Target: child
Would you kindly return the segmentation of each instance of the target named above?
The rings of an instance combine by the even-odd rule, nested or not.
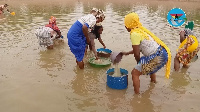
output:
[[[4,13],[4,11],[2,10],[6,9],[9,13],[11,12],[7,9],[8,5],[9,4],[3,4],[5,5],[0,5],[0,14]]]
[[[152,82],[156,83],[156,77],[155,73],[160,69],[166,64],[166,77],[169,78],[171,61],[171,53],[169,49],[161,40],[148,30],[144,27],[142,25],[139,20],[139,18],[137,14],[135,13],[131,13],[127,15],[126,15],[124,21],[125,19],[125,27],[130,34],[130,38],[132,43],[132,50],[128,52],[122,52],[124,56],[125,55],[134,54],[135,59],[137,62],[137,63],[136,67],[131,71],[133,83],[135,93],[139,95],[140,81],[139,77],[143,74],[144,75],[150,75],[151,81]],[[141,57],[140,56],[140,52],[145,56]]]
[[[198,44],[198,40],[197,39],[194,35],[192,31],[193,29],[194,24],[191,20],[191,22],[187,22],[189,23],[186,25],[184,30],[180,32],[180,41],[181,45],[179,47],[177,51],[177,53],[174,59],[174,67],[175,71],[178,71],[180,68],[180,63],[184,64],[183,65],[183,67],[187,67],[187,66],[191,61],[194,57],[198,57],[197,54],[199,50]]]
[[[51,17],[49,20],[49,24],[45,25],[45,27],[42,27],[36,30],[36,35],[39,39],[39,44],[42,45],[47,46],[47,49],[53,49],[54,41],[56,39],[58,39],[63,38],[59,29],[56,24],[56,18],[52,16]]]
[[[100,24],[96,24],[89,34],[88,35],[90,39],[89,47],[91,51],[92,50],[95,55],[96,59],[98,59],[97,52],[95,48],[95,44],[94,39],[98,39],[100,43],[101,43],[104,48],[106,48],[106,47],[102,39],[101,40],[101,35],[103,30],[103,26]],[[86,49],[87,51],[87,48]]]

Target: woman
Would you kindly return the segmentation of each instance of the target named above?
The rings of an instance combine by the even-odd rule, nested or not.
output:
[[[102,44],[105,50],[106,47],[102,39],[101,40],[101,36],[103,29],[103,25],[102,27],[101,22],[103,22],[105,18],[104,12],[103,11],[99,9],[98,12],[97,17],[96,15],[97,21],[97,22],[95,26],[93,28],[89,34],[89,37],[90,41],[89,45],[87,45],[86,48],[85,53],[87,53],[88,46],[89,46],[90,50],[92,50],[95,55],[96,59],[98,59],[97,53],[95,47],[94,39],[98,39],[101,44]]]
[[[9,13],[11,12],[7,9],[8,5],[9,4],[3,4],[5,5],[0,5],[0,14],[4,13],[4,9],[6,9]]]
[[[96,58],[97,59],[98,59],[97,52],[95,48],[95,44],[94,39],[98,39],[100,43],[101,43],[104,48],[106,48],[106,47],[102,39],[101,40],[101,35],[103,31],[103,26],[100,24],[96,24],[89,34],[88,37],[89,35],[90,41],[89,46],[90,50],[92,50]],[[87,48],[86,49],[87,51]]]
[[[124,56],[125,55],[134,54],[135,59],[137,62],[137,63],[136,67],[131,71],[133,83],[135,93],[138,94],[139,92],[140,85],[140,81],[139,77],[141,74],[146,75],[150,75],[151,81],[152,82],[156,83],[156,77],[155,73],[160,69],[166,64],[166,77],[169,78],[171,61],[171,54],[169,49],[161,40],[148,30],[144,27],[142,25],[139,20],[139,18],[137,14],[135,13],[131,13],[125,16],[125,27],[130,34],[130,38],[132,43],[132,48],[134,49],[128,52],[122,52]],[[145,56],[140,57],[140,52]]]
[[[97,21],[96,17],[98,13],[98,9],[94,8],[93,8],[90,14],[87,15],[82,17],[79,19],[72,25],[67,34],[68,42],[68,44],[72,53],[75,55],[77,65],[78,65],[80,69],[83,69],[84,67],[83,57],[84,58],[86,44],[89,44],[90,42],[90,40],[88,36],[88,30],[94,26],[98,20]]]
[[[47,49],[53,49],[54,40],[59,38],[63,38],[59,29],[57,26],[56,22],[56,18],[52,16],[51,17],[49,20],[49,24],[45,25],[45,27],[40,27],[40,28],[36,30],[36,35],[39,39],[39,44],[42,45],[47,46]]]
[[[193,58],[198,57],[197,54],[199,50],[198,44],[198,40],[197,39],[194,35],[192,31],[193,29],[194,24],[191,20],[191,22],[188,22],[188,23],[185,27],[184,31],[181,31],[180,34],[180,43],[181,43],[177,51],[177,53],[174,59],[174,67],[175,71],[178,71],[180,68],[180,63],[184,64],[183,65],[183,67],[187,67],[187,65],[191,62]]]

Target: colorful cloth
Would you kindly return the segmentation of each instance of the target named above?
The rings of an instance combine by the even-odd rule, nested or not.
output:
[[[78,21],[76,21],[71,27],[68,32],[67,35],[68,40],[68,44],[72,53],[74,54],[76,59],[77,59],[78,62],[81,62],[83,60],[85,51],[86,42],[86,38],[83,33],[82,28],[83,24],[82,24]]]
[[[83,60],[85,52],[86,42],[86,38],[83,33],[83,32],[82,28],[84,24],[85,25],[89,28],[94,26],[96,23],[96,18],[93,14],[89,14],[85,16],[84,16],[79,19],[72,25],[67,34],[68,42],[68,44],[72,53],[74,54],[76,59],[77,59],[78,62],[81,62]]]
[[[48,46],[53,45],[53,41],[51,37],[52,37],[53,30],[51,28],[47,27],[39,27],[36,31],[35,33],[39,40],[39,45],[41,45]]]
[[[104,18],[105,20],[105,16],[103,10],[99,9],[98,12],[97,16],[95,16],[100,18],[101,17],[103,22]]]
[[[130,29],[131,29],[131,32],[130,33],[136,32],[143,36],[145,39],[149,40],[149,35],[160,45],[165,48],[168,54],[168,60],[166,66],[166,73],[165,75],[168,79],[170,74],[171,60],[171,53],[169,48],[157,37],[151,32],[144,27],[142,25],[139,20],[139,16],[135,13],[131,13],[125,16],[125,18],[124,23],[125,21],[125,26]]]
[[[49,27],[53,29],[53,30],[57,32],[61,30],[57,27],[56,22],[56,18],[52,16],[51,17],[49,20],[49,24],[45,25],[45,27]]]
[[[192,35],[188,35],[190,36],[187,36],[185,40],[183,41],[179,47],[179,49],[177,51],[177,56],[180,62],[185,65],[189,64],[194,56],[198,53],[199,49],[198,45],[198,41],[196,37]]]
[[[162,47],[160,45],[157,49],[157,51],[153,54],[149,56],[143,56],[140,58],[140,62],[138,62],[142,65],[141,69],[142,69],[141,71],[143,75],[150,75],[157,72],[160,69],[165,65],[168,59],[168,55],[167,51]]]

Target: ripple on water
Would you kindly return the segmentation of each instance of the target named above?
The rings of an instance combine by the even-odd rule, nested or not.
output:
[[[0,103],[4,111],[8,110],[10,103],[15,103],[13,98],[19,98],[23,97],[24,102],[31,102],[40,108],[47,109],[53,109],[58,110],[58,106],[54,106],[56,101],[59,106],[62,102],[61,110],[70,111],[101,111],[105,112],[112,111],[126,111],[143,112],[148,110],[149,112],[160,111],[166,112],[171,111],[183,111],[187,109],[186,105],[190,106],[194,110],[198,110],[199,98],[199,81],[195,79],[199,79],[198,69],[199,61],[194,62],[190,68],[184,73],[176,74],[172,73],[169,79],[165,79],[164,76],[165,69],[163,67],[157,74],[157,84],[151,85],[149,77],[141,76],[141,91],[142,93],[140,97],[135,96],[132,82],[131,75],[129,75],[129,84],[127,89],[123,90],[113,90],[106,86],[106,71],[110,68],[92,68],[85,60],[85,70],[80,70],[76,65],[74,55],[71,53],[67,43],[67,31],[76,20],[87,13],[89,8],[88,3],[84,4],[80,1],[75,6],[73,5],[58,3],[55,8],[51,3],[40,9],[39,5],[23,4],[16,5],[16,16],[6,16],[6,18],[0,21],[0,62],[1,73],[5,74],[12,78],[5,80],[1,77],[1,90],[4,94]],[[109,3],[102,6],[97,3],[93,5],[105,9],[106,18],[103,22],[104,32],[103,30],[102,38],[107,47],[108,48],[114,51],[130,51],[132,48],[130,40],[130,35],[124,27],[124,16],[129,12],[135,11],[139,15],[141,23],[167,44],[174,56],[176,49],[179,44],[179,32],[184,26],[177,29],[169,28],[165,13],[169,11],[167,11],[164,3],[162,7],[156,5],[152,7],[142,3],[137,4],[133,3],[126,5]],[[48,20],[51,15],[56,16],[58,25],[64,37],[65,42],[62,46],[57,46],[52,50],[48,50],[44,47],[40,47],[34,34],[35,29],[48,23]],[[133,54],[129,56],[124,57],[120,67],[127,69],[130,73],[136,64]],[[194,18],[196,18],[194,31],[195,31],[198,39],[200,39],[200,26],[198,16],[190,14]],[[25,94],[21,90],[25,90],[22,85],[26,85],[29,91],[33,89],[33,86],[38,84],[39,79],[40,83],[30,96]],[[36,97],[43,98],[43,95],[47,97],[44,99],[40,99],[40,106],[38,103],[38,99],[33,99]],[[103,46],[96,40],[96,49]],[[12,91],[13,84],[15,88],[20,87],[20,91]],[[25,104],[19,99],[15,101],[21,105]],[[54,86],[56,89],[61,88],[61,91],[53,91]],[[67,84],[66,88],[62,89],[62,84]],[[32,107],[26,107],[28,111]],[[49,85],[46,87],[42,88],[43,85]],[[67,95],[63,98],[61,98],[62,95]],[[49,104],[49,108],[44,108]],[[38,91],[45,89],[45,91]],[[28,79],[28,83],[24,84],[27,81]],[[189,2],[183,2],[188,4]],[[36,95],[34,94],[40,92]]]

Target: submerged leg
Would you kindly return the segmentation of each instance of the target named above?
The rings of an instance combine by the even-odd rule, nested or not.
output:
[[[150,75],[151,81],[151,82],[156,83],[156,74],[155,73]]]
[[[180,63],[177,56],[174,58],[174,67],[175,71],[178,71],[180,68]]]
[[[141,75],[141,72],[136,69],[133,69],[131,73],[132,75],[132,79],[135,93],[138,94],[139,94],[140,82],[139,76]]]
[[[84,69],[84,62],[83,61],[79,62],[76,60],[76,62],[80,69]]]

